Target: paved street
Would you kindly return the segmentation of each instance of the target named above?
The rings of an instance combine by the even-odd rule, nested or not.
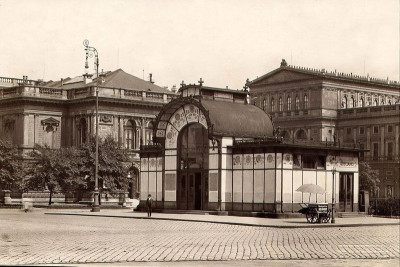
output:
[[[264,260],[298,260],[309,259],[321,261],[327,259],[336,261],[358,259],[390,259],[384,266],[398,266],[399,250],[399,226],[376,226],[313,228],[276,228],[195,222],[155,220],[140,220],[128,218],[114,218],[56,215],[45,215],[46,210],[37,209],[32,212],[24,213],[18,210],[10,210],[2,209],[0,213],[0,264],[6,265],[13,264],[79,263],[144,262],[213,261]]]

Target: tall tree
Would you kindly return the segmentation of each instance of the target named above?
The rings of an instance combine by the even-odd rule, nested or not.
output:
[[[47,188],[50,192],[50,198],[55,190],[61,190],[65,192],[84,191],[89,192],[93,191],[94,187],[95,157],[95,139],[91,138],[88,143],[83,144],[79,147],[75,147],[56,149],[52,149],[45,147],[37,146],[35,151],[31,153],[35,163],[30,169],[29,179],[27,179],[27,188],[37,190],[41,190]],[[128,186],[127,169],[123,166],[129,159],[126,154],[110,136],[99,140],[99,168],[98,175],[100,188],[105,187],[110,190],[126,190]]]
[[[100,185],[110,190],[126,190],[128,185],[128,181],[127,177],[128,171],[124,165],[124,164],[130,160],[124,150],[119,148],[119,146],[111,136],[107,136],[106,138],[99,140],[99,165],[98,176],[100,183]],[[81,148],[83,155],[83,164],[82,169],[85,170],[85,174],[90,176],[91,180],[90,187],[94,189],[95,155],[95,139],[91,138],[88,143],[84,144]]]
[[[22,170],[23,170],[22,166],[23,162],[21,156],[19,156],[18,149],[9,142],[5,140],[0,139],[0,188],[5,189],[9,189],[18,188],[18,189],[22,186],[23,180],[22,178],[23,174]]]
[[[366,162],[364,161],[360,161],[359,164],[359,170],[360,186],[360,190],[366,190],[373,194],[378,190],[380,181],[378,177],[378,173],[377,171],[372,169],[370,165]]]
[[[56,149],[52,149],[46,146],[44,147],[37,145],[35,149],[30,155],[33,159],[27,175],[25,186],[27,189],[38,190],[43,190],[47,189],[50,191],[49,206],[52,202],[52,197],[55,190],[59,190],[59,180],[60,172],[64,171],[62,170],[59,165],[61,161],[61,151]]]

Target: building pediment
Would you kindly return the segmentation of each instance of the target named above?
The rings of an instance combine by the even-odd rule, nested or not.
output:
[[[302,73],[288,69],[283,69],[281,68],[276,70],[258,78],[252,81],[251,81],[249,85],[252,86],[263,84],[270,84],[281,83],[290,82],[309,79],[314,77],[313,75]]]

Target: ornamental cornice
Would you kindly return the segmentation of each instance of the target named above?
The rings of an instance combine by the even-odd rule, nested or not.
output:
[[[41,120],[41,124],[43,127],[44,128],[48,126],[51,126],[56,128],[56,131],[58,126],[59,128],[60,121],[52,117],[48,118],[43,120]]]

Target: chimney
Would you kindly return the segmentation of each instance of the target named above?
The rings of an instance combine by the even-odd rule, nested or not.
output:
[[[152,73],[149,74],[149,79],[150,83],[154,83],[154,81],[152,79]]]
[[[64,80],[65,79],[61,78],[61,88],[64,84]]]
[[[85,84],[87,84],[92,82],[93,81],[92,79],[93,75],[91,74],[85,74],[83,75],[84,83]]]
[[[172,92],[175,93],[176,93],[177,90],[176,85],[173,85],[171,89]]]

